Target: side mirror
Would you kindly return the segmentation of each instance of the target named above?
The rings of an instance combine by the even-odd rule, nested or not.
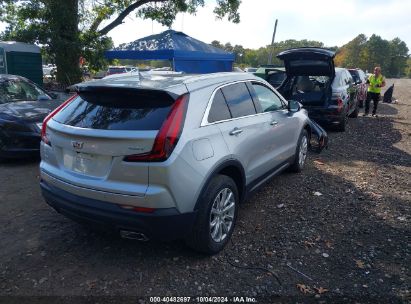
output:
[[[301,107],[301,104],[297,101],[293,100],[289,100],[288,103],[288,111],[292,112],[293,113],[300,111]]]

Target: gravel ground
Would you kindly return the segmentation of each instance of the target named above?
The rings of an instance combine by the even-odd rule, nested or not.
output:
[[[411,193],[411,80],[395,80],[394,96],[399,100],[397,104],[380,104],[380,118],[362,117],[351,119],[345,133],[330,132],[330,148],[319,155],[312,153],[303,174],[284,173],[273,179],[241,207],[238,223],[231,244],[221,253],[212,257],[206,257],[188,250],[182,242],[162,243],[143,243],[120,239],[116,236],[93,232],[63,217],[46,205],[40,194],[38,183],[38,160],[0,162],[0,302],[9,303],[66,302],[132,303],[149,302],[148,297],[140,300],[129,296],[253,296],[258,303],[286,302],[297,303],[317,302],[398,303],[411,302],[410,289],[411,215],[410,211]],[[35,298],[31,296],[58,296],[63,298]],[[92,296],[104,296],[100,298],[88,298]]]

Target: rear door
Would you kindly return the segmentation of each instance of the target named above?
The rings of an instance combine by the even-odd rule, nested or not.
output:
[[[244,82],[239,82],[222,87],[216,92],[216,96],[221,99],[223,98],[227,105],[230,113],[231,119],[223,121],[217,124],[221,132],[231,154],[241,162],[244,167],[248,183],[261,176],[271,168],[271,157],[268,151],[271,148],[266,136],[268,131],[272,128],[270,125],[270,118],[266,115],[258,114],[246,83]]]
[[[331,51],[325,49],[315,48],[299,48],[297,49],[292,49],[284,51],[277,55],[277,59],[278,58],[284,61],[287,76],[300,76],[304,75],[317,76],[328,76],[333,79],[334,75],[334,64],[333,60],[335,53]]]

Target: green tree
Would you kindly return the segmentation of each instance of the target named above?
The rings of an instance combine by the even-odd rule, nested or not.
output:
[[[390,45],[388,41],[381,38],[380,36],[373,34],[369,39],[366,44],[363,54],[363,58],[365,58],[362,68],[371,72],[375,66],[381,66],[383,73],[385,73],[388,71],[390,63]]]
[[[360,65],[361,59],[359,55],[360,54],[361,54],[366,46],[367,42],[367,38],[364,34],[360,34],[352,40],[345,45],[346,52],[345,53],[345,59],[342,64],[343,66],[348,67],[359,67]]]
[[[240,65],[244,63],[244,56],[245,50],[242,45],[235,45],[232,49],[233,54],[234,52],[235,58],[235,62]]]
[[[65,84],[69,84],[80,81],[79,59],[82,55],[93,67],[97,68],[104,63],[101,56],[104,50],[112,46],[112,41],[105,36],[113,29],[124,22],[125,18],[133,13],[138,17],[157,21],[161,24],[170,27],[175,19],[177,14],[181,12],[195,14],[198,8],[205,5],[205,0],[63,0],[0,0],[0,21],[7,23],[7,28],[0,36],[1,40],[13,40],[44,45],[51,57],[55,59],[58,70],[58,81]],[[231,21],[236,23],[240,21],[238,11],[241,0],[216,0],[215,15],[220,19],[226,17]]]
[[[212,46],[223,49],[224,47],[219,41],[215,40],[214,39],[211,43]]]
[[[228,52],[233,52],[233,47],[230,42],[227,42],[224,46],[224,50],[226,50]]]
[[[406,74],[405,68],[406,68],[408,56],[408,52],[409,50],[405,42],[398,38],[394,38],[393,40],[389,41],[390,47],[390,57],[389,68],[387,72],[387,75],[396,77],[400,77]]]

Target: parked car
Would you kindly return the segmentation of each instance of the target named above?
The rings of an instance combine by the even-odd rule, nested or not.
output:
[[[254,75],[258,76],[262,78],[268,82],[275,88],[279,87],[283,82],[286,78],[285,68],[281,67],[267,66],[263,66],[258,68]]]
[[[128,77],[82,83],[77,86],[78,96],[64,105],[61,109],[46,118],[43,124],[40,167],[42,192],[46,201],[59,212],[75,220],[117,230],[122,237],[141,240],[156,239],[166,240],[184,238],[193,249],[213,255],[225,246],[233,232],[240,201],[270,178],[287,168],[299,173],[305,164],[311,131],[309,118],[298,102],[288,102],[266,82],[248,73],[217,73],[215,74],[159,78],[155,81]]]
[[[333,60],[335,53],[329,50],[318,48],[298,48],[284,51],[277,55],[278,58],[284,61],[287,77],[278,90],[286,99],[299,101],[309,113],[310,118],[322,124],[333,125],[340,131],[345,131],[349,116],[354,118],[358,116],[359,109],[358,107],[356,87],[352,77],[348,70],[343,68],[335,68]]]
[[[6,74],[0,74],[0,158],[13,158],[30,156],[39,154],[41,125],[44,118],[55,108],[62,102],[53,99],[54,95],[43,90],[34,83],[24,77]]]
[[[130,76],[137,75],[139,74],[139,70],[137,69],[133,69],[132,71],[121,73],[111,74],[104,77],[102,78],[104,79],[117,78],[126,76]]]
[[[109,76],[109,75],[125,73],[135,71],[133,70],[138,70],[134,67],[130,66],[109,66],[108,70],[107,71],[105,76]]]
[[[367,91],[368,87],[367,82],[367,77],[363,70],[356,68],[358,69],[348,69],[353,79],[355,84],[357,87],[357,98],[359,105],[360,108],[363,108],[367,95]]]
[[[250,67],[248,67],[244,69],[244,72],[253,73],[255,73],[256,72],[258,68]]]

